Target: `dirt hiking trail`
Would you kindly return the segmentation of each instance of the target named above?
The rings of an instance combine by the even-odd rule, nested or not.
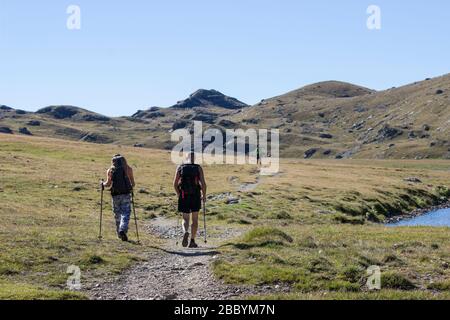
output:
[[[223,244],[241,235],[243,231],[224,226],[215,226],[208,229],[208,243],[204,245],[203,219],[199,217],[199,235],[196,242],[200,245],[200,249],[186,249],[181,247],[181,221],[159,217],[148,222],[145,226],[145,231],[159,238],[158,244],[148,250],[146,261],[137,264],[113,280],[97,284],[87,291],[91,299],[102,300],[226,300],[246,297],[252,295],[259,295],[285,291],[290,288],[275,286],[240,286],[228,285],[215,278],[210,268],[212,262],[220,256],[219,247]],[[237,191],[247,191],[256,189],[261,182],[259,176],[254,184],[239,184]]]

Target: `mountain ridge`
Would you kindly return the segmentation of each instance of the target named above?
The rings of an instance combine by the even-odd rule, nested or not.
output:
[[[131,116],[107,117],[88,110],[72,106],[52,106],[41,109],[36,112],[27,112],[6,107],[0,108],[0,126],[10,128],[15,134],[25,127],[35,135],[52,136],[75,140],[88,136],[90,142],[124,144],[155,148],[169,149],[174,146],[169,136],[173,130],[183,128],[192,129],[194,121],[204,121],[204,128],[213,127],[222,130],[233,128],[251,128],[280,129],[281,154],[288,157],[323,158],[337,159],[358,157],[365,158],[450,158],[449,128],[450,124],[450,73],[442,76],[382,91],[377,91],[353,84],[333,80],[311,84],[275,97],[265,99],[253,106],[249,106],[216,90],[199,89],[186,99],[168,108],[152,107],[144,111],[140,110]]]

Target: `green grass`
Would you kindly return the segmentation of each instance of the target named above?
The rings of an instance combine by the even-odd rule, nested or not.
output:
[[[142,229],[147,219],[160,215],[174,217],[176,198],[172,188],[172,179],[176,166],[170,162],[170,154],[160,151],[90,144],[39,138],[0,135],[0,156],[2,163],[0,170],[0,195],[2,204],[0,208],[0,282],[0,297],[25,298],[28,293],[31,298],[40,297],[57,299],[66,297],[67,266],[74,265],[80,267],[82,284],[92,285],[118,274],[136,262],[147,258],[151,246],[160,242],[147,233],[141,232],[142,246],[119,241],[116,236],[109,194],[105,194],[103,241],[97,240],[98,230],[100,196],[98,182],[105,177],[106,169],[110,166],[111,156],[119,152],[124,153],[135,170],[138,189],[145,188],[147,193],[136,193],[136,207]],[[248,171],[238,168],[226,167],[216,171],[216,180],[210,183],[210,192],[219,193],[228,191],[230,187],[227,181],[228,171],[243,179],[250,177]],[[25,283],[30,289],[14,292],[10,289]],[[135,240],[134,229],[130,228],[130,239]],[[206,173],[210,172],[211,168],[205,168]]]
[[[297,225],[278,228],[258,227],[224,249],[224,255],[213,265],[216,275],[225,281],[234,284],[243,283],[263,285],[274,285],[282,283],[289,285],[298,298],[306,298],[309,293],[312,297],[321,298],[320,292],[352,293],[352,295],[342,295],[343,299],[350,297],[363,299],[372,297],[376,299],[386,297],[393,292],[401,298],[410,298],[421,297],[434,298],[434,291],[445,291],[450,274],[446,262],[450,260],[448,228],[388,228],[375,225],[360,226],[354,225],[325,225],[303,226]],[[366,269],[374,265],[381,267],[381,292],[377,294],[368,294]],[[431,275],[436,284],[426,287],[430,280],[427,275]],[[443,247],[436,249],[435,243],[442,243]],[[400,297],[401,291],[405,292],[404,297]],[[295,297],[290,294],[284,298]],[[341,298],[333,294],[332,297]]]
[[[437,294],[429,292],[419,291],[413,291],[409,292],[394,290],[383,290],[385,291],[373,292],[363,292],[359,293],[351,292],[325,292],[303,293],[298,293],[278,295],[274,295],[255,297],[250,297],[251,299],[258,300],[372,300],[416,300],[450,300],[450,293],[441,293]]]
[[[0,281],[0,300],[86,300],[87,298],[84,294],[76,292],[71,291],[57,290],[53,290],[46,288],[20,283],[11,283]]]
[[[448,280],[446,281],[438,282],[429,284],[428,287],[428,289],[436,291],[440,291],[445,292],[445,291],[450,292],[450,281]]]
[[[205,166],[210,195],[232,194],[242,200],[237,205],[226,205],[223,199],[208,202],[208,225],[225,225],[247,230],[243,236],[224,245],[219,259],[215,260],[213,269],[217,277],[229,283],[264,285],[284,284],[292,288],[289,294],[280,294],[275,298],[360,299],[432,299],[446,296],[450,279],[450,245],[448,228],[388,228],[372,222],[419,207],[431,205],[449,195],[450,161],[300,161],[282,160],[280,176],[261,178],[261,184],[252,192],[238,192],[239,182],[254,181],[254,166]],[[108,279],[140,260],[152,259],[150,245],[159,242],[150,235],[142,232],[142,247],[116,240],[109,196],[105,196],[104,223],[104,241],[97,241],[99,194],[97,183],[105,174],[112,154],[124,153],[135,170],[138,187],[147,191],[137,194],[137,212],[142,224],[156,216],[175,217],[176,201],[171,185],[175,166],[169,160],[171,155],[162,151],[80,143],[48,139],[1,135],[0,196],[2,200],[0,234],[0,297],[15,299],[39,298],[62,299],[71,296],[66,292],[67,266],[78,265],[82,272],[82,284],[91,284]],[[380,265],[385,285],[380,292],[366,292],[367,267]],[[404,178],[418,176],[424,183],[411,185]]]

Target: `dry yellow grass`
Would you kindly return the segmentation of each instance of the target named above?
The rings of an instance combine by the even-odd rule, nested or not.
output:
[[[229,224],[250,229],[270,226],[280,228],[294,240],[293,244],[274,243],[259,247],[258,237],[245,240],[241,246],[225,248],[222,263],[216,266],[217,275],[229,281],[238,276],[240,280],[252,283],[266,283],[286,281],[303,290],[330,290],[338,288],[353,290],[355,284],[318,282],[320,287],[309,286],[310,282],[318,279],[297,272],[316,260],[319,249],[333,266],[331,274],[344,272],[348,266],[345,262],[349,257],[374,255],[374,259],[381,259],[392,253],[407,264],[402,266],[388,265],[385,270],[398,272],[403,271],[409,276],[417,277],[417,283],[425,287],[425,274],[432,273],[438,281],[448,281],[448,273],[440,263],[450,262],[449,252],[448,229],[408,229],[398,232],[367,222],[366,218],[384,217],[381,209],[399,210],[428,205],[439,199],[439,192],[450,187],[450,161],[299,161],[290,159],[281,161],[281,174],[271,177],[261,177],[256,189],[245,192],[239,191],[239,185],[246,182],[255,182],[258,176],[254,166],[205,166],[210,195],[230,193],[241,199],[239,204],[228,205],[222,200],[212,200],[208,206],[209,224]],[[138,189],[144,188],[146,193],[136,193],[138,214],[142,223],[156,215],[175,217],[176,200],[172,188],[172,181],[175,165],[170,162],[170,154],[165,151],[124,147],[116,145],[98,145],[45,138],[0,135],[0,220],[0,289],[0,297],[36,298],[41,297],[60,298],[72,297],[63,291],[67,277],[66,270],[68,265],[79,265],[83,272],[83,281],[107,278],[141,259],[155,240],[150,234],[142,234],[142,246],[119,242],[115,237],[108,195],[106,199],[104,241],[97,241],[99,199],[98,180],[103,178],[113,153],[123,153],[135,170]],[[407,247],[412,243],[423,243],[415,252],[404,252],[393,245],[401,243]],[[424,183],[411,184],[403,180],[412,176],[420,178]],[[341,221],[366,224],[361,226],[343,225]],[[432,261],[424,259],[432,246],[432,256]],[[361,245],[352,243],[362,239]]]

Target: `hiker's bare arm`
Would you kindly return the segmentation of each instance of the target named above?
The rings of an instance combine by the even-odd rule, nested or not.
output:
[[[179,185],[180,177],[178,169],[177,169],[174,179],[173,185],[177,195],[178,197],[180,194]]]
[[[206,200],[207,188],[203,170],[200,166],[200,180],[202,191],[203,200]]]
[[[134,178],[133,169],[129,166],[128,165],[127,173],[128,177],[133,188],[135,187],[135,182]]]
[[[105,183],[104,182],[104,187],[108,188],[111,187],[112,183],[112,176],[111,169],[108,169],[107,174],[107,179]]]

